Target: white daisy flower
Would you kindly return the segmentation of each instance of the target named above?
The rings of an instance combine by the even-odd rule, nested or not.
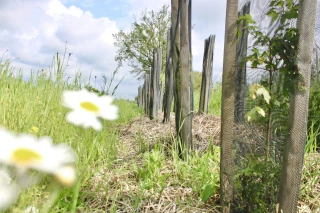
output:
[[[67,164],[72,163],[76,161],[76,157],[74,152],[68,145],[64,144],[60,144],[54,145],[50,137],[43,137],[38,139],[37,137],[31,134],[21,134],[15,137],[11,134],[0,129],[1,136],[6,135],[6,137],[1,139],[2,142],[0,148],[0,162],[7,165],[14,166],[19,169],[24,170],[29,169],[33,169],[44,172],[50,173],[54,173],[59,169]]]
[[[0,183],[0,211],[2,211],[6,209],[16,201],[19,195],[19,190],[16,186],[12,185],[4,184],[5,183]]]
[[[108,120],[114,120],[118,118],[118,107],[112,104],[113,98],[110,96],[99,96],[95,93],[89,92],[85,89],[78,91],[65,91],[63,95],[63,104],[64,106],[72,109],[73,111],[69,112],[66,117],[69,122],[82,127],[87,128],[91,127],[98,131],[102,129],[101,123],[98,119],[98,117]]]

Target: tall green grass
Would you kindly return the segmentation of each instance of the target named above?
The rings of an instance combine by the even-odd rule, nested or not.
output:
[[[221,103],[222,87],[221,82],[217,82],[214,84],[213,85],[209,102],[208,113],[213,115],[220,116],[221,114]],[[196,113],[199,109],[200,97],[200,87],[196,87],[194,91],[194,109]]]
[[[46,73],[40,71],[32,72],[29,81],[23,80],[23,71],[14,69],[11,65],[9,61],[4,61],[0,67],[0,126],[17,133],[26,133],[31,132],[31,127],[37,127],[39,131],[35,134],[38,136],[49,136],[53,138],[54,143],[67,143],[74,149],[78,156],[77,168],[79,176],[78,181],[74,188],[64,190],[63,195],[54,208],[56,212],[71,211],[77,209],[82,195],[81,189],[87,186],[94,172],[106,167],[111,164],[116,157],[117,153],[118,133],[116,126],[127,122],[141,114],[141,110],[132,102],[121,100],[117,100],[113,103],[119,106],[120,116],[116,122],[102,121],[105,127],[103,131],[97,132],[91,129],[83,129],[80,127],[74,126],[66,121],[65,117],[68,110],[61,105],[62,93],[66,90],[77,90],[81,88],[80,78],[74,77],[80,81],[68,83],[62,72],[58,73],[53,71]],[[33,205],[40,208],[44,203],[49,192],[44,182],[38,187],[34,187],[23,194],[17,204],[10,209],[9,212],[20,212],[28,206]]]

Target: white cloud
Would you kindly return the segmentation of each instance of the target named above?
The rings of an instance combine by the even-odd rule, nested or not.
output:
[[[133,21],[133,15],[138,17],[144,9],[159,11],[164,4],[171,5],[171,0],[160,0],[156,1],[146,0],[105,0],[104,5],[109,8],[119,8],[120,16],[112,17],[112,11],[102,17],[100,8],[100,15],[95,15],[96,7],[100,3],[96,0],[88,0],[84,1],[74,0],[16,0],[14,1],[0,1],[0,56],[7,50],[6,56],[11,58],[14,65],[18,68],[22,68],[27,74],[31,69],[48,68],[51,64],[53,55],[57,52],[62,56],[67,40],[67,54],[72,51],[67,71],[70,76],[81,67],[80,71],[88,75],[97,76],[97,81],[101,82],[101,74],[110,76],[118,64],[113,60],[117,49],[113,46],[113,39],[112,34],[117,33],[120,25],[122,29],[128,29]],[[198,0],[193,2],[192,22],[193,26],[193,68],[198,71],[202,71],[202,64],[204,40],[211,34],[215,34],[216,38],[214,58],[214,71],[219,78],[221,74],[222,66],[225,10],[226,0]],[[127,73],[124,81],[119,85],[119,97],[132,98],[137,94],[137,85],[142,82],[138,82],[128,73],[130,68],[126,66],[120,69],[120,73],[116,78],[115,82],[119,81],[123,75]]]
[[[100,18],[94,18],[91,12],[83,10],[75,6],[66,7],[58,0],[32,0],[27,3],[23,0],[16,0],[5,4],[1,3],[0,14],[0,53],[4,53],[7,49],[9,51],[6,56],[17,60],[12,60],[13,65],[17,68],[22,68],[27,75],[32,67],[33,70],[48,68],[51,64],[53,55],[57,52],[62,56],[67,40],[67,53],[72,52],[66,74],[71,75],[80,68],[83,73],[89,75],[91,71],[93,75],[100,76],[103,74],[109,75],[113,72],[117,65],[114,59],[116,49],[113,45],[113,39],[112,34],[117,33],[118,29],[115,22],[106,17]]]
[[[155,1],[149,0],[128,0],[128,2],[130,5],[131,11],[130,9],[129,14],[134,15],[138,17],[141,13],[142,10],[143,12],[146,8],[147,10],[148,11],[154,10],[156,11],[160,10],[163,5],[171,5],[171,1],[169,0],[159,0]]]

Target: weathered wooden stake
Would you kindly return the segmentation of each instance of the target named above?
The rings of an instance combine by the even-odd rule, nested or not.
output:
[[[157,107],[157,70],[158,58],[157,56],[158,52],[155,48],[153,51],[153,59],[151,73],[151,85],[150,90],[151,88],[150,99],[150,105],[149,118],[152,119],[156,119],[157,117],[156,111]]]
[[[246,88],[247,84],[246,77],[246,64],[242,62],[245,56],[246,58],[247,52],[247,45],[248,35],[244,30],[245,25],[248,23],[244,22],[243,23],[240,27],[239,25],[239,29],[242,33],[240,38],[238,38],[237,46],[236,59],[237,57],[236,66],[236,82],[235,87],[236,85],[235,94],[235,121],[238,122],[244,122],[245,108]],[[243,6],[241,13],[239,11],[239,16],[247,14],[251,13],[250,12],[250,2]]]
[[[142,88],[140,85],[138,88],[138,106],[141,107],[142,107]]]
[[[159,82],[160,78],[160,74],[162,67],[162,61],[161,56],[162,58],[162,52],[161,48],[157,49],[154,49],[153,52],[153,65],[151,70],[150,91],[150,105],[149,118],[152,119],[157,119],[159,107],[160,105],[160,86]]]
[[[143,84],[141,91],[142,90],[141,94],[142,106],[141,106],[144,111],[145,107],[145,89]]]
[[[158,113],[161,108],[162,110],[162,104],[163,96],[162,83],[159,84],[158,93],[159,93],[158,100]]]
[[[191,129],[192,131],[193,125],[194,107],[194,80],[192,62],[193,62],[192,47],[192,0],[189,0],[188,9],[188,30],[189,48],[189,56],[190,66],[190,111],[191,109],[190,116],[189,115]],[[193,146],[193,142],[192,145]],[[193,147],[191,148],[193,149]]]
[[[180,155],[183,159],[187,159],[188,153],[192,148],[192,125],[190,117],[192,112],[191,113],[190,92],[190,51],[189,46],[188,13],[188,8],[189,0],[180,0],[179,4],[180,16],[180,51],[181,49],[180,59],[181,63],[180,82],[178,81],[176,82],[177,88],[181,92],[179,97],[181,105],[181,110],[179,114],[181,114],[180,120],[181,130],[179,134],[181,142],[181,150]]]
[[[162,101],[161,103],[162,97],[162,84],[160,82],[160,76],[162,68],[162,50],[163,49],[159,48],[157,50],[157,65],[156,80],[157,98],[156,114],[156,118],[158,118],[158,113],[162,106]]]
[[[170,114],[173,96],[173,76],[172,69],[171,50],[171,38],[170,33],[171,35],[171,30],[168,30],[167,39],[167,46],[166,59],[165,78],[165,89],[163,103],[163,108],[164,114],[163,123],[166,122],[170,121]]]
[[[144,110],[146,115],[149,115],[150,103],[150,74],[145,74],[145,85],[144,83],[145,91],[145,110]]]
[[[210,96],[212,88],[212,73],[213,57],[215,37],[214,35],[210,35],[208,39],[205,39],[204,48],[203,66],[202,75],[202,80],[200,96],[199,111],[199,112],[204,113],[208,113],[209,104]]]
[[[179,18],[179,0],[171,0],[171,51],[172,61],[173,77],[174,87],[173,85],[174,97],[174,103],[175,119],[176,131],[177,135],[179,135],[180,123],[180,111],[181,105],[179,97],[181,96],[179,88],[176,86],[180,85],[180,68],[179,70],[180,64],[180,39]]]

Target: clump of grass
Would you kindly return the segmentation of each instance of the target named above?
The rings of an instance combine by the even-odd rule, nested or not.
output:
[[[217,82],[214,84],[213,85],[210,97],[208,110],[208,114],[219,116],[221,115],[221,102],[222,90],[222,86],[221,82]],[[197,111],[199,110],[200,92],[200,89],[196,90],[195,88],[194,93],[194,110]]]
[[[316,125],[318,123],[314,121],[311,121],[311,124],[308,130],[308,135],[306,144],[305,149],[305,153],[316,153],[318,148],[318,144],[317,139],[319,137],[320,133],[320,126]]]
[[[307,205],[314,212],[318,212],[320,209],[320,155],[317,151],[318,147],[317,139],[320,133],[320,128],[317,126],[315,121],[311,121],[311,124],[309,128],[308,133],[305,150],[305,156],[302,177],[301,186],[300,199],[305,203],[302,205]]]
[[[220,116],[221,114],[221,106],[222,88],[222,83],[220,82],[216,82],[213,87],[209,104],[209,114],[214,114],[212,115]]]
[[[300,200],[304,202],[302,203],[307,206],[314,212],[319,212],[320,208],[320,154],[318,153],[306,153],[305,156],[303,171],[302,176],[301,190],[300,195]]]

